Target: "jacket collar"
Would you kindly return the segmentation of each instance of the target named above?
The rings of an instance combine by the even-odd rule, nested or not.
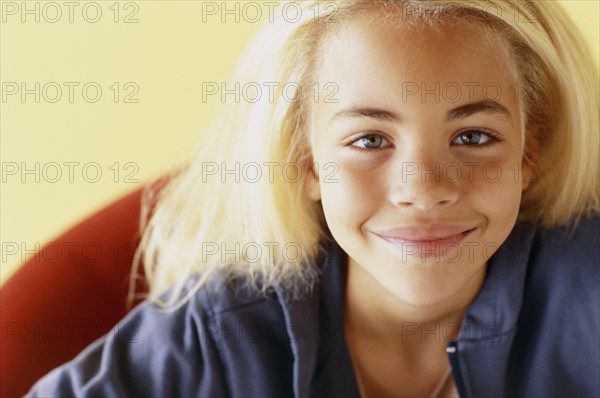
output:
[[[315,335],[320,329],[319,323],[322,318],[320,301],[326,300],[339,316],[342,323],[343,300],[345,280],[345,261],[346,255],[334,239],[330,238],[326,241],[324,249],[316,262],[320,275],[319,282],[311,288],[310,292],[295,300],[289,297],[283,289],[276,287],[275,291],[281,304],[286,322],[286,330],[291,343],[292,352],[294,357],[293,374],[294,397],[304,397],[311,396],[311,386],[314,374],[318,352],[318,344],[319,336]],[[343,325],[339,325],[342,330],[343,334]]]
[[[517,224],[507,239],[488,261],[488,267],[486,279],[479,293],[466,312],[463,321],[459,341],[472,340],[481,340],[492,341],[497,337],[510,333],[515,329],[522,303],[527,266],[535,232],[533,226],[529,224]]]
[[[457,350],[459,372],[455,377],[459,376],[465,397],[484,395],[491,392],[498,396],[506,396],[505,385],[511,348],[516,334],[518,320],[522,306],[528,266],[536,231],[532,225],[521,225],[517,224],[507,239],[488,262],[488,274],[483,286],[478,295],[466,312],[456,346]]]
[[[318,328],[316,314],[318,310],[318,298],[305,296],[298,300],[292,300],[280,289],[275,289],[281,303],[286,323],[286,330],[291,343],[291,347],[294,358],[293,371],[293,383],[294,397],[305,397],[310,396],[310,387],[314,370],[316,365],[317,351],[317,347],[310,333]]]

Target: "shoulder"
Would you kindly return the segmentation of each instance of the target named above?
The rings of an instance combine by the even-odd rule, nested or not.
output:
[[[550,228],[540,229],[538,233],[538,241],[539,249],[543,249],[546,252],[551,251],[557,255],[561,253],[569,257],[578,258],[593,258],[589,256],[595,256],[594,260],[598,260],[599,250],[598,240],[600,232],[600,215],[596,215],[591,217],[583,218],[576,223]]]
[[[584,317],[586,322],[599,322],[600,278],[600,217],[596,216],[580,220],[577,224],[545,229],[538,229],[532,242],[526,281],[526,295],[529,304],[541,308],[552,306],[554,315],[557,316],[564,312],[564,316],[571,318],[579,317],[581,322]]]
[[[562,286],[556,293],[570,291],[569,294],[574,295],[598,291],[598,279],[600,275],[600,216],[595,216],[580,220],[577,224],[538,230],[532,245],[530,260],[531,269],[529,273],[537,278],[531,280],[550,286]]]
[[[548,391],[548,395],[581,396],[597,396],[600,391],[600,383],[597,376],[600,371],[600,217],[590,217],[570,226],[538,230],[532,243],[527,270],[517,338],[513,345],[514,353],[512,371],[516,379],[518,374],[526,379],[530,392]]]
[[[554,331],[562,330],[566,333],[577,335],[580,342],[586,341],[595,344],[597,351],[600,333],[600,217],[592,217],[580,220],[577,224],[538,230],[532,242],[525,284],[524,309],[532,318],[553,326]]]
[[[260,370],[257,364],[261,349],[267,354],[277,348],[281,354],[278,360],[274,354],[271,366],[284,369],[292,356],[287,337],[281,306],[274,294],[260,294],[240,279],[225,280],[218,275],[200,289],[193,289],[198,276],[189,277],[183,291],[194,293],[182,306],[172,309],[164,309],[150,301],[143,302],[121,321],[105,336],[90,346],[70,362],[54,370],[36,384],[30,392],[30,396],[170,396],[176,395],[197,396],[210,396],[241,395],[253,379],[242,376]],[[254,393],[286,393],[287,391],[261,390]]]

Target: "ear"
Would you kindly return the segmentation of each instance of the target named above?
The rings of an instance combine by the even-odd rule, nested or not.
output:
[[[311,200],[315,201],[319,201],[321,198],[320,186],[318,172],[313,169],[315,167],[309,166],[306,172],[306,175],[304,181],[304,190],[307,195]]]

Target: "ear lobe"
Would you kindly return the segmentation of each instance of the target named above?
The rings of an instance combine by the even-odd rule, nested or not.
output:
[[[320,185],[318,176],[312,168],[307,170],[305,179],[304,180],[304,190],[307,195],[311,200],[315,201],[319,201],[321,198]]]

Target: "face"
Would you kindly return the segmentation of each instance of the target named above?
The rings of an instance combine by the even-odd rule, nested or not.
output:
[[[327,42],[318,75],[319,88],[333,82],[338,89],[333,101],[317,103],[314,109],[314,161],[318,164],[319,180],[307,178],[306,189],[312,199],[321,200],[327,223],[335,239],[349,256],[349,267],[358,267],[395,297],[414,305],[424,306],[447,301],[471,283],[476,275],[483,276],[487,260],[505,240],[515,224],[523,189],[521,163],[523,151],[520,106],[515,96],[516,78],[500,47],[491,48],[481,35],[458,23],[434,29],[401,27],[359,20],[351,23],[346,33]]]

